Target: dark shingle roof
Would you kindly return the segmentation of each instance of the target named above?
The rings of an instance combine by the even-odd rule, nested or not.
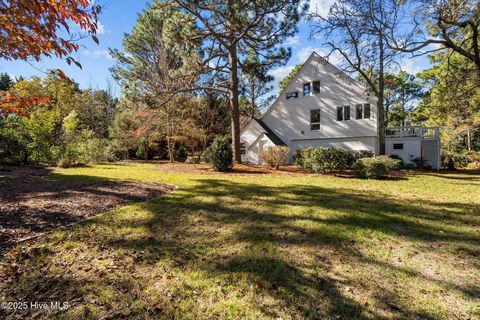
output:
[[[260,119],[255,119],[262,127],[266,132],[266,136],[276,145],[281,145],[286,146],[286,145],[270,128]]]

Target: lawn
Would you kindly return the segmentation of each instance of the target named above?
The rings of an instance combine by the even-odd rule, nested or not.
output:
[[[0,267],[0,301],[69,302],[67,310],[0,311],[0,317],[35,316],[48,319],[269,319],[480,319],[480,172],[438,173],[419,173],[392,180],[375,181],[292,173],[272,174],[245,170],[239,173],[213,174],[196,169],[173,172],[157,164],[127,163],[58,170],[52,176],[57,179],[103,179],[166,183],[178,186],[176,191],[152,200],[106,213],[73,227],[59,230],[42,239],[13,248],[3,257]]]

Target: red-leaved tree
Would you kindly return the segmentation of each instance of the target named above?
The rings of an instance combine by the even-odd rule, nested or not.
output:
[[[79,50],[78,40],[88,35],[98,44],[98,40],[95,35],[98,29],[98,16],[101,10],[99,5],[92,4],[93,0],[3,0],[0,3],[0,57],[8,60],[17,59],[25,60],[32,59],[39,61],[42,56],[55,56],[65,59],[68,64],[74,63],[81,68],[80,64],[69,55]],[[77,33],[71,32],[69,25],[76,24],[82,30]]]
[[[4,116],[14,113],[20,116],[28,116],[29,112],[35,107],[41,104],[51,103],[51,99],[47,97],[40,97],[34,96],[21,98],[10,94],[9,92],[4,91],[0,91],[0,113]]]

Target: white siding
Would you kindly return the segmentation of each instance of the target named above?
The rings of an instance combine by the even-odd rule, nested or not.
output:
[[[419,138],[387,138],[385,145],[385,153],[388,155],[395,155],[399,156],[403,160],[405,164],[409,164],[413,162],[411,162],[411,158],[421,157],[421,146],[422,140]],[[403,144],[403,150],[394,150],[393,147],[394,144]]]
[[[261,151],[268,146],[274,145],[270,140],[265,134],[265,131],[258,122],[252,120],[247,125],[242,132],[241,137],[241,143],[245,143],[245,153],[242,157],[242,162],[254,164],[261,164],[260,155]]]
[[[326,64],[320,56],[313,54],[305,63],[286,89],[261,119],[288,145],[292,139],[315,139],[357,137],[377,137],[377,123],[376,100],[372,95],[368,96],[365,92],[365,88],[345,75],[340,76],[340,71],[330,64]],[[355,120],[355,104],[371,103],[371,115],[370,119]],[[320,94],[315,96],[303,96],[303,84],[320,79],[321,83]],[[321,128],[317,131],[310,130],[310,112],[314,109],[321,109]],[[350,105],[351,111],[351,120],[343,121],[336,121],[336,107]],[[300,97],[286,100],[286,92],[298,91]]]
[[[371,150],[378,154],[378,146],[376,98],[372,95],[367,94],[364,87],[321,58],[318,54],[314,53],[308,59],[288,86],[281,94],[262,118],[263,122],[285,143],[293,150],[309,147],[330,146],[337,146],[352,150]],[[255,121],[251,121],[242,132],[241,139],[246,146],[246,154],[241,157],[243,161],[256,164],[260,163],[259,156],[259,146],[264,143],[263,148],[272,143],[265,135],[265,130]],[[303,96],[303,84],[312,82],[320,80],[320,94],[312,96]],[[370,118],[355,120],[356,104],[370,104]],[[320,130],[310,130],[310,110],[320,109],[321,116],[320,123]],[[350,106],[351,113],[350,120],[344,121],[337,121],[337,107],[346,106]],[[298,92],[298,98],[286,99],[286,93],[294,91]]]
[[[290,148],[294,151],[310,147],[341,147],[350,150],[369,150],[373,152],[377,149],[377,139],[374,137],[359,137],[355,138],[350,138],[328,139],[301,140],[296,140],[292,141]]]

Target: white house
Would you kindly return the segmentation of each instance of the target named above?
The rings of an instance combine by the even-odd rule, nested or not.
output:
[[[243,129],[241,133],[242,153],[242,161],[253,164],[261,164],[260,154],[264,148],[273,145],[286,145],[293,150],[297,150],[309,147],[327,147],[332,146],[341,147],[351,150],[370,150],[378,154],[379,148],[379,136],[376,104],[377,100],[363,85],[356,81],[314,52],[307,60],[292,80],[264,115],[259,119],[252,119]],[[432,167],[436,168],[440,167],[440,145],[438,135],[438,129],[430,129],[418,127],[390,128],[386,130],[386,148],[387,154],[395,154],[401,157],[408,164],[412,158],[423,156],[422,152],[428,151],[429,155],[426,159]],[[425,140],[428,145],[424,148]]]

